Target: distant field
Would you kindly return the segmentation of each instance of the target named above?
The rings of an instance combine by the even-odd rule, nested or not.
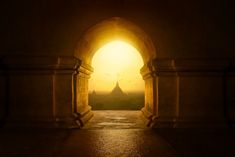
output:
[[[111,95],[108,93],[106,94],[89,94],[89,105],[91,105],[93,110],[140,110],[144,105],[144,93],[130,93],[125,95],[117,96]]]

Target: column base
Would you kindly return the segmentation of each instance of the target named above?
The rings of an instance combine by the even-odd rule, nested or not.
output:
[[[152,120],[153,114],[147,110],[146,109],[144,106],[141,110],[142,113],[142,117],[146,126],[149,127],[151,126],[152,122]]]
[[[93,117],[93,112],[91,110],[91,106],[87,106],[86,108],[78,113],[76,113],[74,114],[76,118],[76,121],[78,124],[79,125],[82,127]]]

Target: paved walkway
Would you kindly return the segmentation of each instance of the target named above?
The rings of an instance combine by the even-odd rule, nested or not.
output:
[[[145,127],[140,117],[140,111],[95,111],[93,119],[89,122],[85,128],[81,129],[69,129],[71,130],[64,129],[60,130],[50,129],[4,129],[0,130],[0,156],[3,157],[19,156],[26,157],[95,157],[160,157],[175,157],[177,152],[161,137]]]
[[[84,128],[85,129],[147,129],[147,127],[145,126],[143,121],[141,117],[141,112],[139,111],[132,110],[128,111],[122,110],[95,110],[97,111],[93,111],[94,115],[94,116]]]
[[[0,157],[181,157],[202,157],[215,156],[231,157],[235,156],[234,150],[235,142],[235,134],[233,129],[224,129],[220,130],[210,129],[211,130],[199,129],[149,129],[145,127],[139,115],[141,111],[94,111],[95,115],[91,121],[82,129],[34,129],[30,128],[0,129]]]

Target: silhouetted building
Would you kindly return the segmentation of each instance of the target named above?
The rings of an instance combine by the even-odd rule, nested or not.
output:
[[[110,93],[94,93],[94,90],[93,92],[89,94],[89,105],[91,105],[93,110],[137,110],[141,109],[144,105],[144,93],[134,92],[133,92],[129,94],[128,95],[124,93],[120,86],[118,82],[117,81],[115,86]]]
[[[112,96],[118,97],[122,97],[126,95],[120,87],[118,82],[117,82],[115,87],[113,89],[110,94]]]

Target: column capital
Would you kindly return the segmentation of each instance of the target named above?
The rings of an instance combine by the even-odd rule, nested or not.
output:
[[[82,77],[85,77],[90,78],[90,76],[93,72],[93,69],[90,65],[83,63],[78,67],[77,68],[76,70],[78,75]]]
[[[156,70],[154,66],[153,66],[151,62],[149,62],[149,63],[144,65],[140,70],[140,72],[144,80],[148,78],[151,78],[156,76]]]

